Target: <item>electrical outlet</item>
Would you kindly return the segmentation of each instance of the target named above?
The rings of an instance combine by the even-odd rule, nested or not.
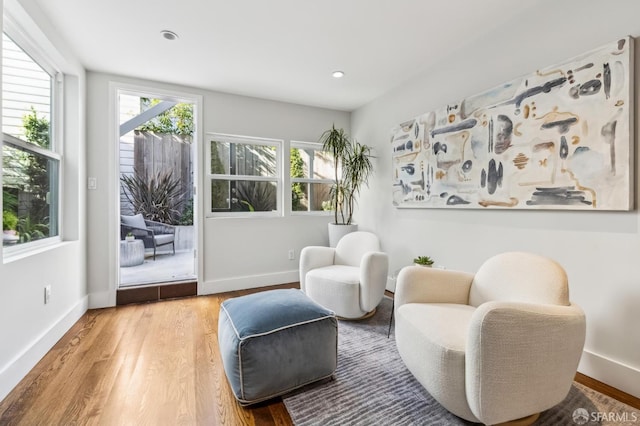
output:
[[[93,177],[89,177],[91,178],[87,179],[87,188],[90,189],[98,189],[98,179]]]
[[[97,178],[93,177],[89,177],[88,180],[88,189],[91,190],[96,190],[97,188]]]
[[[47,285],[44,289],[44,303],[47,304],[49,303],[51,296],[51,285]]]
[[[288,252],[288,259],[290,260],[294,260],[295,258],[295,253],[293,249],[290,249]]]

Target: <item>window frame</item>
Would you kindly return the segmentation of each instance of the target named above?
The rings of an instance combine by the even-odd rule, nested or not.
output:
[[[55,184],[56,194],[52,196],[56,205],[56,235],[24,243],[2,247],[2,258],[5,263],[24,256],[38,253],[43,248],[59,244],[63,241],[63,209],[64,187],[63,129],[64,91],[64,75],[48,58],[46,52],[26,35],[11,19],[6,19],[3,33],[50,77],[49,148],[45,148],[3,132],[0,142],[0,148],[7,146],[32,154],[40,156],[52,161],[56,164]],[[0,171],[0,182],[4,183],[4,175]],[[0,158],[3,158],[3,150],[0,150]],[[0,194],[0,204],[4,203]]]
[[[289,176],[288,201],[290,214],[293,216],[298,215],[310,215],[329,216],[333,215],[333,210],[309,210],[303,211],[299,210],[295,211],[293,209],[293,203],[291,187],[295,183],[306,183],[311,184],[316,183],[323,183],[333,185],[335,180],[331,179],[307,178],[295,178]],[[288,155],[290,161],[290,150],[296,148],[300,149],[309,148],[315,151],[323,151],[321,143],[291,140]],[[312,170],[309,175],[313,175]],[[290,175],[290,170],[288,174]]]
[[[282,191],[283,185],[283,166],[284,140],[268,138],[237,135],[208,132],[205,139],[205,176],[206,182],[205,189],[206,217],[218,218],[225,217],[229,218],[244,217],[283,217],[283,212]],[[211,173],[211,143],[215,141],[229,143],[265,146],[272,146],[276,148],[275,159],[276,157],[276,169],[273,177],[267,176],[217,174]],[[212,183],[216,180],[227,181],[231,180],[240,181],[276,182],[276,210],[267,212],[259,211],[212,211],[211,206],[211,195]]]

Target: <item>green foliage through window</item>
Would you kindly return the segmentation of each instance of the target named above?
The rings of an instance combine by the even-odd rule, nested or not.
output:
[[[56,222],[50,223],[55,217],[57,198],[57,193],[51,185],[56,183],[58,163],[40,154],[6,144],[3,148],[3,169],[5,173],[3,184],[3,228],[8,225],[6,219],[9,218],[10,229],[18,232],[20,244],[48,237],[57,234]],[[33,107],[30,112],[23,116],[23,127],[26,141],[42,148],[49,149],[50,145],[50,123],[46,118],[40,117]],[[17,221],[11,219],[15,217]]]
[[[229,209],[229,184],[225,181],[217,180],[213,180],[211,184],[211,210],[224,209]],[[225,174],[225,169],[222,161],[221,154],[218,149],[218,144],[214,143],[211,143],[211,174]]]
[[[177,105],[162,113],[137,128],[137,130],[159,133],[182,135],[183,136],[192,136],[194,131],[193,114],[193,104],[187,103],[178,103]],[[142,111],[145,111],[158,104],[163,101],[157,99],[141,98],[141,103]]]
[[[178,222],[179,225],[188,226],[193,225],[194,213],[194,207],[193,198],[190,198],[187,202],[184,208],[181,216]]]
[[[272,212],[278,210],[278,150],[279,144],[270,142],[266,143],[245,140],[229,141],[224,138],[209,140],[210,149],[211,199],[211,212]]]
[[[290,177],[295,178],[304,178],[304,162],[298,148],[290,148]],[[305,197],[305,193],[303,188],[303,184],[299,182],[294,182],[292,185],[292,210],[296,211],[300,210],[302,201]]]
[[[18,219],[17,215],[10,211],[4,210],[3,213],[3,230],[15,230],[17,229]]]
[[[25,137],[27,141],[35,144],[43,148],[49,148],[50,140],[50,122],[45,118],[38,117],[36,110],[31,106],[31,112],[23,117],[23,125],[25,133]]]

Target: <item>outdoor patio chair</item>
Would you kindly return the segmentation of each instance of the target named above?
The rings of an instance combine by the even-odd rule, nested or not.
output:
[[[153,249],[153,258],[155,261],[157,248],[166,245],[171,244],[173,249],[173,255],[175,255],[175,227],[159,222],[144,219],[141,213],[133,216],[125,215],[121,215],[121,238],[123,241],[128,233],[132,233],[136,238],[143,241],[145,248]]]

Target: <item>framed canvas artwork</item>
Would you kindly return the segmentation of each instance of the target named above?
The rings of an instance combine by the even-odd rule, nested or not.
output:
[[[396,207],[614,210],[629,210],[633,208],[633,38],[626,37],[561,64],[540,70],[477,95],[469,97],[402,123],[392,130],[391,141],[393,168],[393,202]]]

